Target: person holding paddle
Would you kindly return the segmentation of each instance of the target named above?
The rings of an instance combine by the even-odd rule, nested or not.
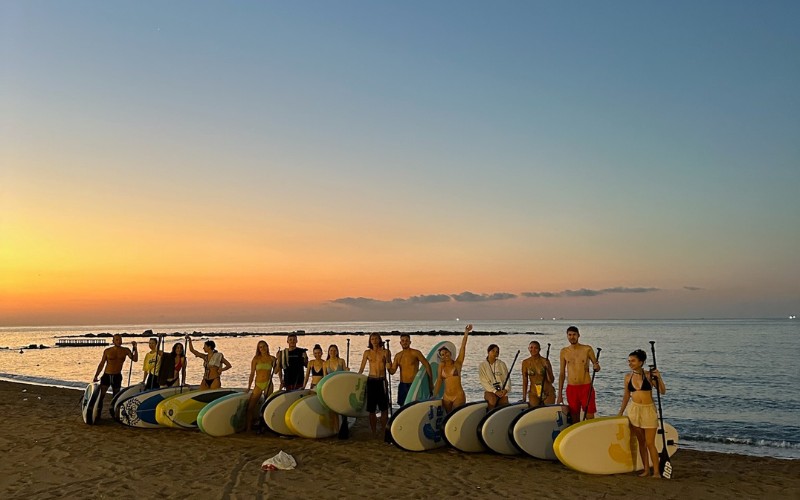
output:
[[[648,373],[643,368],[647,355],[645,351],[638,349],[630,353],[627,361],[632,372],[624,376],[624,391],[622,403],[618,415],[622,416],[630,400],[630,406],[627,414],[630,421],[631,431],[636,437],[644,471],[639,475],[644,478],[650,475],[649,465],[652,460],[653,470],[652,475],[660,479],[659,457],[655,443],[658,426],[658,419],[652,394],[652,390],[655,386],[661,395],[667,391],[659,371],[653,367]]]
[[[369,339],[369,348],[364,353],[358,374],[362,374],[368,361],[370,366],[366,389],[366,407],[369,414],[369,422],[373,435],[378,436],[377,425],[377,410],[380,410],[381,432],[385,434],[388,421],[388,412],[389,404],[388,385],[386,377],[386,371],[391,362],[391,354],[389,350],[384,348],[384,343],[379,333],[371,333]]]
[[[101,360],[97,368],[93,381],[100,382],[100,393],[98,405],[102,409],[103,401],[105,394],[110,386],[112,389],[112,394],[115,395],[121,390],[121,385],[123,380],[122,369],[127,357],[131,359],[132,363],[138,361],[137,342],[131,341],[132,350],[122,346],[122,336],[119,334],[114,334],[112,340],[112,346],[104,350]],[[102,377],[100,377],[101,370],[103,373]]]
[[[509,372],[507,365],[499,357],[500,352],[499,347],[495,344],[490,344],[487,349],[487,358],[479,364],[479,380],[481,385],[484,390],[484,398],[487,402],[487,411],[490,411],[496,407],[505,406],[509,404],[508,394],[510,389],[509,378],[508,376]]]
[[[522,402],[528,401],[530,407],[535,407],[547,404],[551,404],[555,403],[554,376],[550,360],[540,355],[541,346],[539,342],[534,340],[529,343],[529,351],[531,356],[523,361],[521,366],[522,374],[522,389],[523,393]],[[528,391],[528,385],[530,382],[530,391]]]
[[[563,388],[565,379],[568,379],[567,392],[567,399],[573,424],[579,422],[581,410],[585,408],[585,419],[593,419],[596,412],[595,396],[592,385],[592,378],[589,373],[589,362],[593,364],[594,372],[600,372],[600,366],[592,347],[579,343],[580,334],[577,326],[569,326],[567,330],[567,337],[570,345],[562,349],[560,353],[560,368],[558,397],[556,403],[563,404]]]

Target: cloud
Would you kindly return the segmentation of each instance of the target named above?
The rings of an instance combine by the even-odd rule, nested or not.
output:
[[[601,289],[591,289],[583,288],[575,290],[568,289],[558,292],[524,292],[519,295],[507,292],[500,292],[479,294],[467,291],[456,294],[440,294],[416,295],[405,298],[396,298],[389,300],[384,300],[362,297],[347,297],[330,300],[331,303],[366,309],[386,309],[408,307],[420,305],[444,303],[455,301],[461,303],[472,303],[511,300],[520,296],[530,298],[592,297],[607,294],[633,294],[655,292],[661,289],[653,287],[613,287]],[[700,289],[693,287],[684,287],[688,289]]]
[[[456,302],[477,302],[494,301],[514,299],[518,296],[515,294],[505,292],[501,292],[490,294],[477,294],[467,291],[458,294],[450,295]]]
[[[686,290],[693,291],[697,291],[704,290],[703,288],[694,286],[684,286],[683,288]]]
[[[517,298],[516,294],[504,292],[500,292],[489,294],[477,294],[466,291],[458,294],[441,294],[417,295],[406,298],[396,298],[389,300],[380,300],[371,298],[359,297],[347,297],[335,299],[329,302],[360,308],[369,309],[393,308],[429,304],[445,303],[453,301],[462,302],[481,302],[507,300]]]
[[[520,295],[524,297],[535,298],[549,298],[572,297],[592,297],[605,294],[620,294],[643,293],[655,292],[661,289],[653,287],[613,287],[612,288],[596,289],[589,289],[583,288],[576,290],[569,289],[558,292],[524,292]]]

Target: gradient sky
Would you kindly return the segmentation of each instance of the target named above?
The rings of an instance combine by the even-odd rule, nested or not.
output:
[[[800,3],[794,1],[580,2],[381,2],[19,1],[0,2],[0,325],[301,320],[607,318],[786,317],[800,310],[800,29]]]

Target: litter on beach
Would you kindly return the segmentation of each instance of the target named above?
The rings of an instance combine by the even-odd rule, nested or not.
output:
[[[273,470],[291,470],[295,468],[297,464],[294,458],[290,455],[281,450],[277,455],[264,461],[261,468],[266,471]]]

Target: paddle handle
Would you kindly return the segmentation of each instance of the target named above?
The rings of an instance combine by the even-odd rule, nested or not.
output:
[[[514,366],[521,351],[519,349],[516,354],[512,363],[511,367],[508,372],[504,382],[501,388],[504,391],[507,384],[511,374]]]
[[[590,386],[590,390],[585,409],[584,414],[583,420],[585,421],[588,414],[588,410],[592,397],[594,393],[594,388],[593,386],[596,374],[596,371],[593,370]],[[596,360],[599,364],[599,359],[602,348],[598,347],[596,355]]]

